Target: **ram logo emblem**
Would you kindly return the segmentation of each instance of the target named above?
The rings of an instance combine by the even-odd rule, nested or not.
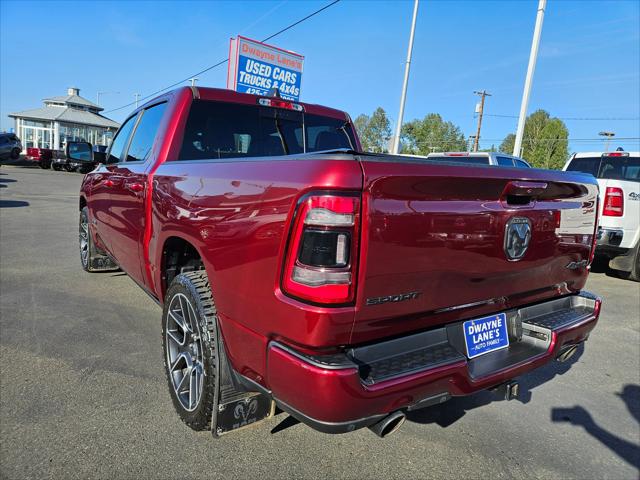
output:
[[[513,217],[507,222],[505,230],[504,249],[507,259],[514,261],[520,260],[525,254],[528,248],[531,238],[531,223],[528,218],[518,217]]]

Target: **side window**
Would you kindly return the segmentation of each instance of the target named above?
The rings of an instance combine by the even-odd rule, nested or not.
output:
[[[166,107],[166,103],[162,103],[146,109],[142,112],[142,116],[138,123],[128,150],[125,161],[129,162],[134,161],[145,161],[151,153],[156,135]]]
[[[514,159],[515,162],[517,167],[522,168],[530,168],[530,167],[527,163],[523,161],[518,159]]]
[[[107,163],[116,163],[120,162],[123,154],[123,151],[126,145],[137,116],[136,115],[127,120],[122,126],[118,132],[111,145],[107,159]]]
[[[499,166],[508,166],[512,167],[514,166],[513,159],[509,157],[497,156],[496,159]]]

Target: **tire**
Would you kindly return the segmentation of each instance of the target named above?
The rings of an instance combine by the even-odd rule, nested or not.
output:
[[[19,148],[15,148],[13,149],[12,149],[10,154],[10,158],[14,160],[18,159],[20,156],[21,151]]]
[[[64,168],[67,172],[71,173],[75,171],[75,169],[69,165],[68,164],[64,166]]]
[[[53,163],[52,162],[51,167],[54,171],[61,171],[62,167],[59,165],[55,163]]]
[[[40,168],[45,169],[49,169],[51,166],[51,161],[49,160],[40,160],[39,163]]]
[[[172,401],[175,409],[182,421],[195,431],[211,429],[213,408],[217,408],[219,385],[217,343],[217,316],[207,275],[204,270],[183,273],[175,277],[168,290],[165,299],[162,320],[162,337],[165,371]]]
[[[93,249],[93,243],[89,229],[88,207],[84,206],[80,212],[79,225],[79,241],[80,257],[82,268],[87,272],[91,272],[91,253]]]

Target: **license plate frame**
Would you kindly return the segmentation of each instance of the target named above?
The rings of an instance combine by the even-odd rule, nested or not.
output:
[[[505,313],[499,313],[463,322],[463,332],[467,357],[471,359],[509,347],[509,342],[507,321]]]

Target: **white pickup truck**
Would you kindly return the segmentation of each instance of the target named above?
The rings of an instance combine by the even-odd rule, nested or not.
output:
[[[614,152],[585,152],[573,154],[562,170],[569,171],[578,171],[593,174],[598,180],[600,192],[599,201],[599,224],[596,254],[608,258],[610,267],[621,272],[631,280],[640,281],[640,152],[632,152],[616,151]]]

